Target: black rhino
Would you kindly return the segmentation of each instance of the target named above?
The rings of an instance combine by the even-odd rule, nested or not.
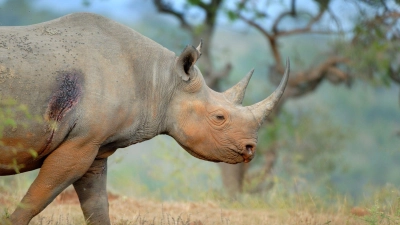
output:
[[[248,162],[253,158],[257,140],[257,132],[266,117],[280,98],[288,81],[289,65],[277,90],[261,102],[245,107],[241,105],[245,90],[252,72],[236,85],[223,93],[218,93],[207,87],[199,69],[194,65],[201,55],[201,44],[196,48],[188,45],[178,57],[171,51],[127,27],[95,14],[77,13],[35,25],[16,27],[0,27],[0,100],[11,98],[28,107],[31,114],[41,116],[41,120],[28,120],[15,114],[26,125],[6,129],[1,140],[0,153],[0,175],[10,175],[40,168],[39,174],[9,219],[10,224],[28,224],[31,219],[45,208],[63,189],[72,184],[77,192],[84,215],[90,224],[110,224],[106,188],[107,158],[118,149],[150,139],[160,134],[170,135],[190,154],[200,159],[216,162],[237,163]]]

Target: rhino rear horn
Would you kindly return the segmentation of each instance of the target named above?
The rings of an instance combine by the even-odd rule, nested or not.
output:
[[[243,99],[245,94],[246,89],[254,71],[254,69],[252,69],[243,79],[234,86],[224,92],[223,93],[226,98],[231,102],[238,105],[242,104]]]
[[[196,62],[199,58],[201,54],[201,52],[197,50],[194,46],[188,45],[177,59],[176,65],[176,69],[179,75],[184,81],[188,81],[190,79],[190,75],[192,74],[194,70],[193,67]],[[200,47],[201,49],[201,45],[200,43]]]

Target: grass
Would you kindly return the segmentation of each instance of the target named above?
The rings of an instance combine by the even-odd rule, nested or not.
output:
[[[243,224],[256,225],[266,224],[270,225],[279,224],[319,225],[328,224],[374,225],[381,224],[400,224],[400,190],[393,186],[388,186],[375,191],[374,195],[366,196],[356,204],[350,199],[344,196],[333,194],[326,194],[320,197],[307,193],[299,194],[289,193],[283,188],[275,188],[264,196],[242,195],[235,200],[231,200],[216,193],[198,193],[197,188],[195,193],[189,191],[184,194],[204,196],[200,200],[192,201],[179,200],[163,201],[156,197],[150,192],[139,197],[110,194],[110,217],[112,224],[123,225],[229,225]],[[86,224],[75,193],[71,187],[55,199],[46,209],[33,219],[30,225],[73,225]],[[25,193],[30,183],[31,177],[21,175],[3,178],[0,183],[0,223],[11,214]],[[191,200],[200,198],[187,198]]]
[[[239,201],[232,201],[221,199],[207,199],[197,202],[172,201],[166,202],[157,200],[143,199],[112,195],[110,199],[110,216],[112,224],[123,225],[201,225],[212,224],[216,225],[253,224],[267,224],[271,225],[278,224],[349,224],[353,225],[400,224],[400,198],[399,191],[394,189],[382,189],[369,199],[365,200],[359,207],[353,207],[345,197],[338,197],[327,199],[321,199],[307,195],[298,195],[290,197],[275,197],[267,202],[263,202],[258,198],[251,196],[242,196]],[[59,225],[86,224],[76,197],[71,189],[65,192],[49,205],[45,210],[32,220],[31,225]],[[11,191],[0,187],[0,218],[6,218],[18,203],[23,194]]]

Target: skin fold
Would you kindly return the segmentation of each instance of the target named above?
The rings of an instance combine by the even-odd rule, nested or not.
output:
[[[216,162],[237,163],[248,162],[253,158],[257,140],[257,132],[261,124],[281,96],[287,81],[289,64],[280,86],[274,93],[264,100],[251,106],[243,107],[241,103],[252,72],[235,86],[223,93],[218,93],[208,88],[199,69],[194,65],[201,55],[201,44],[196,48],[188,45],[179,56],[129,28],[98,15],[87,13],[77,13],[39,24],[17,27],[0,27],[0,102],[12,99],[29,110],[29,117],[15,109],[16,126],[6,127],[1,138],[0,153],[0,176],[11,175],[40,168],[39,174],[9,219],[5,224],[26,224],[46,207],[63,190],[72,184],[77,192],[85,219],[91,224],[110,224],[106,186],[107,172],[107,158],[118,149],[150,139],[160,134],[170,135],[189,153],[200,159]]]

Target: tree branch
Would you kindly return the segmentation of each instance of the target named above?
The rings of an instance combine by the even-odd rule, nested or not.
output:
[[[343,81],[350,79],[349,75],[338,68],[333,66],[332,66],[327,69],[327,73],[326,77],[331,83],[336,84],[337,84]]]
[[[343,63],[349,63],[349,59],[338,57],[331,57],[321,64],[313,69],[309,71],[300,72],[292,76],[292,78],[288,80],[288,85],[285,92],[287,98],[291,98],[298,97],[302,96],[315,90],[324,79],[325,78],[334,84],[338,84],[344,81],[350,81],[350,76],[346,73],[338,68],[336,64]]]
[[[291,86],[298,86],[304,83],[305,83],[319,79],[325,75],[329,68],[336,67],[337,64],[342,63],[349,63],[349,59],[335,56],[329,58],[322,63],[321,64],[310,71],[307,72],[299,73],[291,79],[288,81],[288,85]]]
[[[319,31],[312,31],[312,26],[319,21],[322,17],[325,11],[326,10],[320,10],[318,14],[310,20],[306,26],[307,27],[302,28],[294,29],[293,30],[277,32],[276,35],[277,36],[285,36],[297,34],[304,33],[317,33],[326,34],[330,34],[333,32]]]
[[[338,30],[343,32],[343,29],[339,19],[335,14],[329,7],[327,10],[327,11],[330,15],[334,22],[335,22],[338,29]]]
[[[277,28],[282,19],[287,16],[292,15],[293,15],[292,11],[286,11],[288,12],[284,12],[279,15],[275,20],[272,26],[272,30],[275,34],[278,33],[278,28]]]
[[[243,14],[237,13],[238,17],[248,24],[256,29],[262,33],[267,39],[271,39],[272,37],[273,36],[269,34],[262,26],[258,24],[253,20],[248,19],[242,15]]]
[[[280,23],[284,17],[297,14],[297,12],[293,12],[294,8],[293,4],[295,4],[295,0],[292,0],[292,8],[290,11],[282,12],[274,21],[272,26],[272,30],[273,34],[270,33],[259,24],[254,21],[256,20],[251,20],[247,18],[239,12],[237,12],[237,15],[240,19],[260,32],[268,41],[275,61],[276,69],[281,74],[284,70],[283,63],[281,59],[281,55],[278,48],[277,39],[281,36],[286,36],[298,34],[312,33],[319,34],[332,34],[332,31],[313,31],[312,26],[320,20],[325,12],[328,8],[321,8],[316,16],[312,17],[306,26],[306,27],[285,31],[279,31],[278,27]]]
[[[296,0],[292,0],[291,3],[290,10],[286,12],[282,12],[275,20],[272,26],[272,30],[275,34],[278,33],[278,28],[277,28],[282,19],[287,16],[291,16],[295,17],[297,14],[297,13],[295,5]]]
[[[295,98],[303,96],[314,91],[319,85],[323,79],[322,78],[314,80],[308,82],[303,85],[295,86],[288,86],[285,91],[287,98]]]

